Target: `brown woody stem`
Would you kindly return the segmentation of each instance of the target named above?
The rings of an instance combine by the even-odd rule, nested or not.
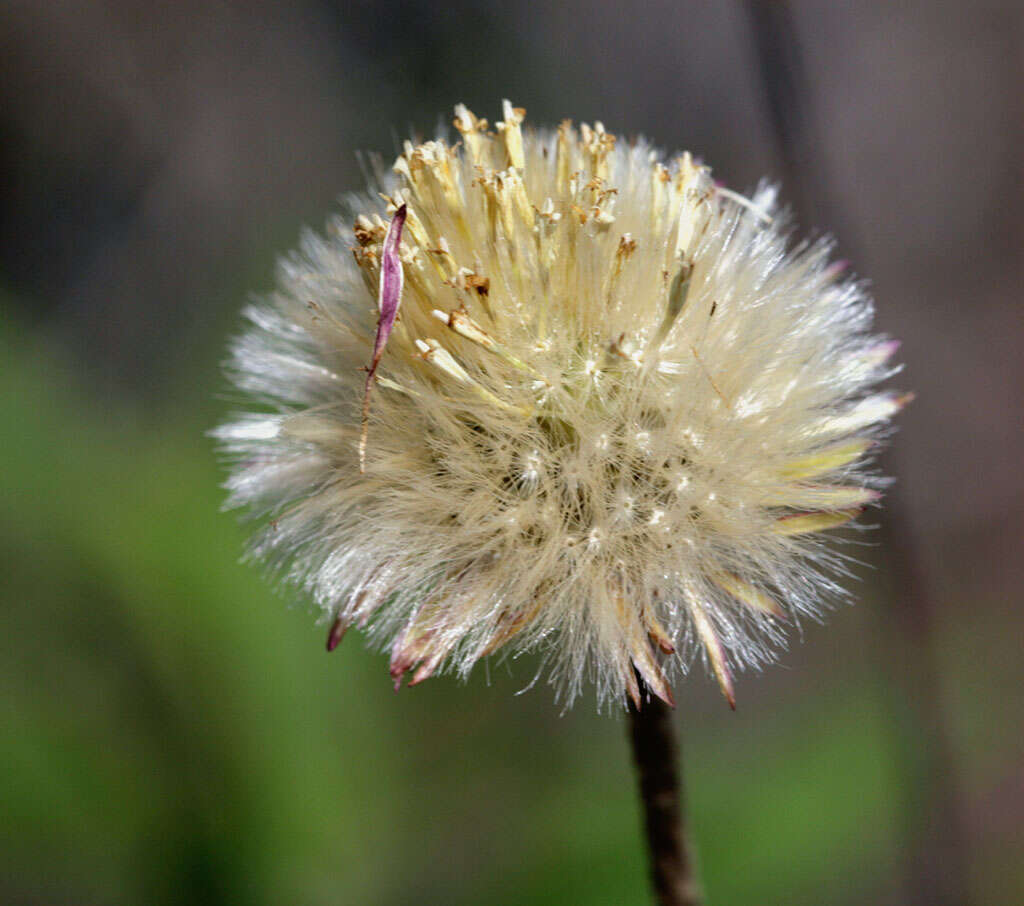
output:
[[[632,750],[637,770],[649,851],[651,876],[658,903],[662,906],[698,906],[703,901],[696,875],[693,852],[686,832],[680,782],[677,771],[678,747],[672,719],[673,709],[651,695],[639,710],[632,703],[629,707]]]

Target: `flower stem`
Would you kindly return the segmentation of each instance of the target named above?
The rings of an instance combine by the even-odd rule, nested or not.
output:
[[[693,852],[686,829],[679,776],[677,770],[678,746],[672,720],[673,709],[652,695],[642,708],[629,707],[632,750],[638,774],[640,796],[644,807],[645,828],[648,844],[651,876],[658,902],[662,906],[698,906],[702,902],[699,884],[696,875]]]

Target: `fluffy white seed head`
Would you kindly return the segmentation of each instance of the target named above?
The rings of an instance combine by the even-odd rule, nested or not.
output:
[[[642,140],[620,143],[600,125],[524,131],[523,112],[507,103],[494,131],[460,104],[455,110],[460,142],[407,143],[392,172],[379,174],[378,194],[353,198],[354,227],[333,222],[326,237],[306,236],[301,252],[281,265],[277,292],[245,311],[251,326],[234,344],[231,377],[265,411],[243,415],[215,432],[233,461],[229,502],[270,520],[254,541],[254,554],[310,593],[332,623],[332,645],[353,622],[390,649],[392,677],[417,682],[446,667],[465,674],[485,655],[540,649],[548,675],[568,702],[591,680],[601,701],[640,699],[642,687],[671,702],[670,681],[699,655],[733,701],[731,670],[771,660],[784,641],[785,628],[837,595],[842,560],[821,533],[849,521],[878,496],[865,464],[903,398],[871,388],[894,371],[888,360],[896,345],[869,334],[872,310],[861,286],[844,279],[825,242],[789,248],[768,186],[748,200],[719,187],[689,154],[665,161]],[[405,281],[400,311],[377,370],[367,426],[364,471],[359,462],[361,410],[377,327],[381,262],[388,221],[403,203],[407,211],[399,254]]]

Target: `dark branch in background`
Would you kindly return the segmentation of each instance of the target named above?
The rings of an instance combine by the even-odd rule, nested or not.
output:
[[[903,764],[903,819],[909,847],[906,854],[907,902],[916,906],[969,906],[973,902],[969,863],[970,837],[961,794],[961,782],[944,703],[942,668],[936,642],[937,611],[929,589],[916,538],[897,488],[888,495],[888,516],[882,523],[881,547],[889,575],[891,617],[896,629],[889,641],[890,651],[888,658],[895,695],[886,696]]]
[[[673,724],[673,710],[658,698],[650,696],[641,709],[629,705],[631,743],[637,770],[649,851],[651,878],[660,906],[699,906],[701,899],[692,850],[686,830],[681,785],[678,778],[677,767],[679,755]]]
[[[906,871],[907,902],[919,906],[965,906],[971,902],[968,861],[968,836],[959,793],[958,774],[941,694],[941,671],[935,643],[936,608],[929,591],[912,526],[898,492],[889,494],[887,512],[883,522],[880,552],[892,583],[889,598],[896,633],[889,637],[889,662],[897,695],[887,697],[903,761],[904,788],[903,815],[908,842]],[[860,249],[850,223],[844,223],[826,180],[820,149],[812,124],[809,86],[792,11],[786,0],[747,0],[746,6],[766,100],[781,159],[787,195],[795,199],[796,212],[809,223],[826,223],[843,233],[843,247]]]
[[[803,88],[807,81],[802,55],[795,37],[795,26],[792,13],[787,3],[768,0],[748,0],[746,5],[750,17],[758,67],[769,110],[771,126],[774,130],[787,181],[787,194],[800,193],[805,187],[795,178],[809,162],[810,149],[807,101]],[[806,198],[800,198],[797,205],[803,215],[809,214]],[[819,188],[811,184],[809,190]]]

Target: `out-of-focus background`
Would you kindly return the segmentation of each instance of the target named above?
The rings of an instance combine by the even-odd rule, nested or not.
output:
[[[0,901],[23,904],[638,904],[648,902],[640,824],[622,719],[598,716],[586,699],[561,716],[544,685],[516,697],[533,675],[528,662],[392,693],[384,659],[352,637],[329,659],[309,612],[287,605],[238,559],[246,532],[219,510],[221,473],[206,432],[232,407],[218,365],[247,294],[271,288],[274,261],[362,182],[356,150],[392,151],[411,130],[431,133],[458,100],[494,120],[505,96],[526,107],[531,123],[601,119],[615,134],[644,133],[665,149],[693,149],[741,191],[765,175],[781,181],[804,226],[836,234],[855,271],[872,279],[880,330],[904,340],[899,387],[917,390],[885,467],[898,477],[858,589],[859,603],[808,629],[780,666],[739,680],[735,715],[699,672],[678,691],[690,813],[711,904],[1018,904],[1024,901],[1024,665],[1023,247],[1024,9],[1012,0],[900,3],[471,2],[204,2],[2,0],[0,10],[0,537],[3,606],[0,615]]]

